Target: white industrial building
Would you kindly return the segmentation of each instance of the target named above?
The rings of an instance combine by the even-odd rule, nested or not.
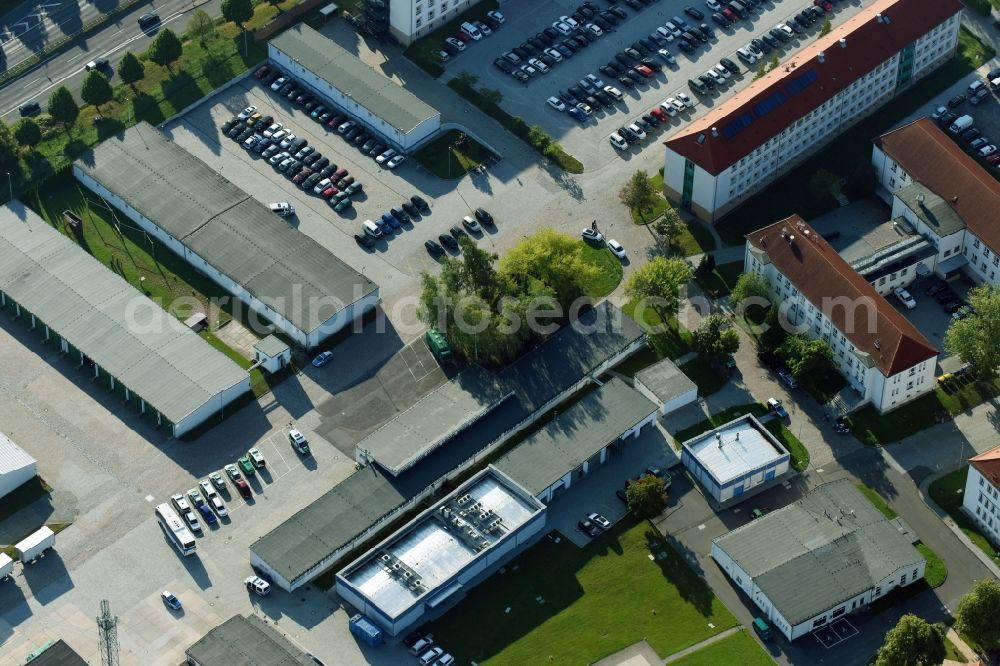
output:
[[[797,501],[750,522],[714,540],[711,556],[738,588],[747,594],[763,615],[788,641],[794,640],[833,623],[840,618],[863,609],[895,588],[911,584],[923,578],[926,560],[913,545],[916,539],[899,519],[889,520],[846,478],[816,487]]]
[[[20,486],[37,476],[37,461],[25,451],[0,431],[0,498],[2,498]]]
[[[957,44],[962,6],[957,0],[876,0],[791,55],[777,67],[690,123],[665,143],[664,189],[667,196],[702,219],[714,221],[766,187],[799,162],[819,150],[852,125],[873,112],[952,56]]]
[[[301,22],[285,31],[268,42],[269,60],[326,102],[330,102],[359,123],[375,133],[402,152],[409,153],[419,144],[437,133],[441,125],[441,114],[397,82],[377,71],[329,38]]]
[[[308,236],[289,226],[263,205],[144,121],[105,141],[72,164],[76,179],[244,304],[303,348],[315,347],[376,307],[380,300],[378,286]]]
[[[444,604],[457,602],[475,585],[537,540],[546,531],[546,507],[518,484],[492,466],[477,474],[339,572],[335,578],[338,595],[391,635],[401,635]]]
[[[892,208],[891,218],[929,241],[934,249],[930,267],[941,278],[952,278],[963,271],[977,282],[995,286],[1000,284],[1000,227],[997,223],[997,212],[1000,208],[1000,183],[978,162],[965,152],[959,144],[928,118],[922,118],[875,138],[872,157],[879,184],[876,191]]]
[[[779,479],[789,471],[790,453],[753,415],[748,414],[682,443],[681,461],[683,465],[717,506],[723,507],[738,503],[756,489]]]
[[[772,301],[796,332],[826,341],[833,351],[833,363],[854,390],[851,408],[870,403],[882,414],[934,390],[938,351],[914,325],[890,304],[833,249],[827,242],[797,215],[748,234],[744,271],[759,273],[770,284]]]
[[[117,394],[120,400],[175,436],[182,436],[224,410],[230,404],[251,390],[248,373],[115,273],[111,271],[19,201],[13,201],[0,208],[0,309],[21,320],[98,384]]]
[[[963,497],[963,510],[978,526],[991,543],[1000,549],[1000,445],[970,459],[970,465]]]
[[[697,397],[697,385],[684,374],[670,358],[664,359],[636,373],[634,379],[634,388],[659,406],[660,415],[664,416],[696,401]]]
[[[403,44],[409,44],[418,39],[427,35],[479,2],[479,0],[381,0],[389,6],[389,32]],[[373,0],[366,0],[369,7]]]

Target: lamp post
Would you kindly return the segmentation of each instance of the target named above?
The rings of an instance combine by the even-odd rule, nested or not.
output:
[[[9,200],[11,201],[13,200],[13,196],[12,177],[10,172],[6,172],[7,178],[8,178],[9,188]]]

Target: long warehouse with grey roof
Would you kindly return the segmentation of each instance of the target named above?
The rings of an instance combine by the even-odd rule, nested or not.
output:
[[[73,174],[84,185],[145,230],[304,348],[314,347],[375,307],[379,301],[379,287],[306,235],[289,226],[260,203],[150,125],[142,122],[99,144],[73,164]]]
[[[322,99],[327,107],[336,106],[353,120],[378,134],[397,149],[407,152],[437,133],[441,126],[441,114],[400,84],[376,70],[326,36],[304,24],[298,24],[268,41],[269,59],[285,73],[294,77],[297,83],[307,86]]]
[[[250,390],[248,373],[70,240],[17,200],[0,207],[0,306],[13,313],[96,378],[104,382],[138,410],[180,437]]]

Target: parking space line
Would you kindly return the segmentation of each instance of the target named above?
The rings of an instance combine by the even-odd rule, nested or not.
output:
[[[273,441],[273,436],[268,439],[268,441],[275,450],[278,456],[289,470],[292,466],[288,464],[284,457],[280,452],[277,445]],[[282,429],[282,432],[287,441],[287,430]]]

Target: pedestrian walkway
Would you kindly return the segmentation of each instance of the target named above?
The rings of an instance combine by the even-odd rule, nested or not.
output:
[[[946,637],[950,640],[966,659],[968,664],[980,664],[979,656],[969,647],[961,637],[953,628],[949,627],[946,633]]]
[[[641,641],[619,651],[595,663],[594,666],[653,666],[657,664],[669,664],[712,644],[735,634],[743,630],[742,626],[737,625],[670,655],[661,660],[657,654],[645,640]]]

